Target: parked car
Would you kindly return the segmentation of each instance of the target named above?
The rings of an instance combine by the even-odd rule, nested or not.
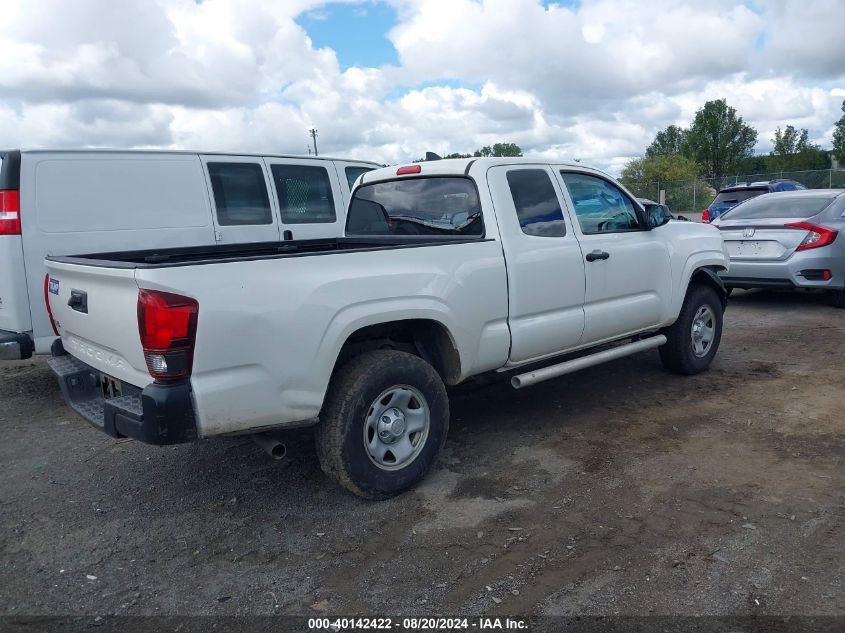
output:
[[[785,179],[774,179],[776,180],[739,184],[722,188],[713,201],[702,213],[702,221],[711,222],[741,202],[768,193],[804,190],[807,188],[797,181]]]
[[[658,348],[665,367],[686,375],[707,370],[719,346],[726,295],[717,272],[728,268],[728,259],[719,230],[701,223],[650,222],[632,195],[606,174],[577,163],[544,163],[516,157],[443,160],[367,172],[359,179],[348,211],[344,238],[227,246],[166,249],[48,258],[50,307],[61,337],[49,362],[72,409],[106,433],[157,444],[313,425],[322,469],[350,491],[367,498],[385,498],[415,485],[427,472],[446,439],[450,407],[445,388],[486,372],[509,372],[515,389],[645,349]],[[259,434],[260,442],[273,454],[282,454],[279,444]]]
[[[834,306],[845,307],[845,240],[837,237],[845,228],[845,190],[830,190],[808,190],[775,194],[765,194],[736,206],[713,223],[722,233],[731,261],[730,270],[720,273],[727,288],[811,288],[827,290]]]
[[[638,201],[649,215],[653,214],[655,219],[662,217],[670,220],[689,221],[689,219],[683,216],[672,214],[668,206],[645,198],[637,198]]]
[[[351,184],[362,173],[379,166],[374,163],[325,158],[259,155],[203,154],[171,151],[31,150],[0,150],[0,360],[29,358],[34,352],[47,354],[56,335],[46,310],[45,256],[84,252],[256,242],[341,236]]]

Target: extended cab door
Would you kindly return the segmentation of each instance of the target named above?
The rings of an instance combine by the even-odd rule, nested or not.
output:
[[[600,175],[564,167],[557,174],[566,191],[567,203],[584,256],[586,279],[584,344],[594,343],[649,329],[660,324],[665,308],[671,301],[671,273],[668,246],[654,232],[645,230],[635,202],[616,184]]]
[[[205,170],[214,210],[215,238],[217,243],[247,243],[269,241],[278,241],[280,237],[279,227],[272,209],[268,188],[268,179],[263,160],[259,157],[203,155],[201,157]]]
[[[265,161],[273,184],[273,193],[279,213],[283,239],[315,239],[341,236],[343,232],[344,216],[342,212],[346,198],[343,196],[335,167],[331,161],[287,158],[265,157]]]
[[[509,314],[509,324],[512,340],[510,361],[515,364],[579,346],[584,328],[585,266],[582,253],[570,222],[563,213],[561,192],[551,169],[543,165],[495,166],[488,171],[488,182],[494,203],[507,263]]]

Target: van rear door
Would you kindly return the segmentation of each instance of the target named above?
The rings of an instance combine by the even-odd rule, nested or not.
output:
[[[212,199],[216,241],[223,244],[277,241],[281,239],[278,223],[273,209],[269,192],[267,170],[261,158],[245,156],[202,155],[201,159],[205,168],[209,191]]]

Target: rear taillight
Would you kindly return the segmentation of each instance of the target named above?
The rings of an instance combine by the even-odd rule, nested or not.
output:
[[[809,231],[807,235],[797,247],[795,251],[801,251],[826,246],[832,243],[836,238],[838,231],[821,225],[815,225],[805,222],[800,222],[796,223],[790,223],[785,225],[786,227]]]
[[[21,235],[20,211],[19,192],[16,190],[0,190],[0,235]]]
[[[710,220],[709,209],[705,208],[702,212],[702,214],[701,218],[703,222],[709,222]]]
[[[137,309],[139,333],[148,370],[153,378],[160,381],[182,380],[191,376],[199,306],[195,299],[170,293],[143,289],[139,291]]]

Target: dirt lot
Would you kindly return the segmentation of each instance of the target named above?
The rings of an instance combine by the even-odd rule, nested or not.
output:
[[[54,380],[42,359],[0,367],[0,537],[2,541],[1,614],[371,614],[790,614],[845,615],[845,315],[814,295],[737,292],[728,310],[722,347],[710,372],[691,378],[666,374],[653,351],[514,393],[506,383],[465,387],[452,395],[453,424],[442,460],[420,489],[388,502],[362,502],[322,478],[308,433],[289,438],[289,460],[272,462],[250,440],[230,439],[164,449],[109,438],[80,421],[64,406]]]

